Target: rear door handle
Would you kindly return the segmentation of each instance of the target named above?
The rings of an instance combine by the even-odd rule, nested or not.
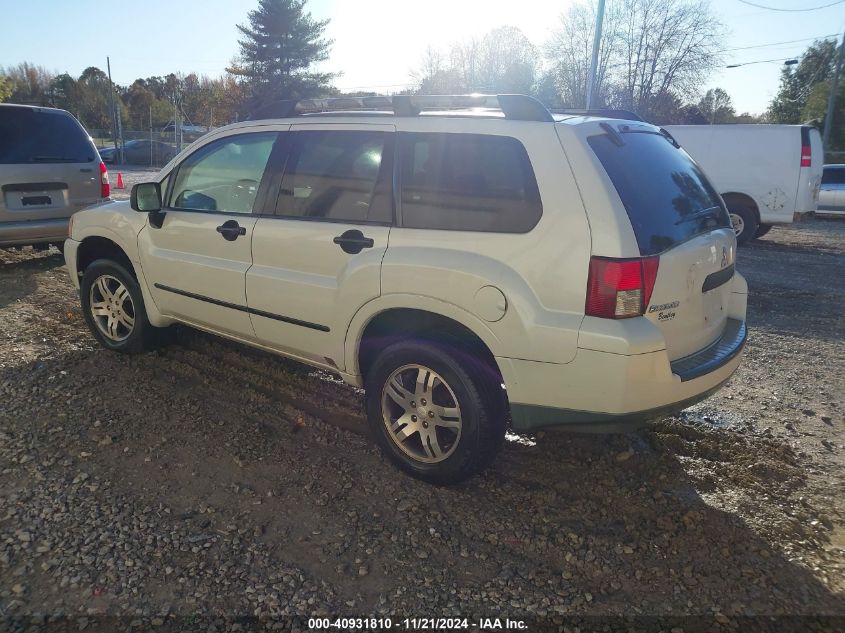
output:
[[[237,221],[233,220],[228,220],[216,228],[216,231],[222,235],[227,241],[232,241],[236,240],[238,236],[246,235],[246,228],[239,225]]]
[[[361,231],[356,229],[351,229],[338,236],[333,239],[333,243],[339,245],[343,251],[349,254],[358,254],[365,248],[370,248],[374,246],[374,239],[365,237]]]

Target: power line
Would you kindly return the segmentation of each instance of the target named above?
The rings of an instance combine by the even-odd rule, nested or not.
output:
[[[753,61],[728,65],[726,68],[733,68],[748,65],[763,63],[780,62],[785,61],[783,57],[773,59]]]
[[[716,52],[728,52],[740,50],[745,50],[757,48],[762,48],[779,45],[803,42],[813,40],[830,38],[831,37],[838,37],[839,33],[834,33],[830,34],[794,40],[777,42],[772,43],[740,47],[724,49],[722,49]]]
[[[818,6],[809,8],[782,8],[767,6],[755,3],[748,0],[737,0],[740,2],[750,6],[767,10],[783,12],[806,12],[818,10],[834,6],[845,2],[845,0],[836,0],[828,4]]]

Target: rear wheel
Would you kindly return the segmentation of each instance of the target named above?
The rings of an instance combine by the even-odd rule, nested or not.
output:
[[[746,207],[738,206],[729,206],[728,209],[732,226],[733,227],[738,245],[743,245],[750,241],[755,235],[758,229],[758,222],[754,211]]]
[[[111,260],[101,259],[93,262],[86,268],[81,281],[80,299],[83,315],[89,328],[100,343],[108,349],[129,354],[139,353],[154,346],[158,339],[158,328],[153,327],[148,320],[141,290],[133,275],[120,263]]]
[[[366,400],[368,419],[371,431],[384,454],[400,468],[415,477],[436,484],[457,483],[479,472],[492,462],[503,442],[505,431],[504,401],[500,385],[494,378],[490,369],[470,357],[459,360],[453,350],[426,342],[401,342],[388,347],[376,358],[368,374],[366,384]]]

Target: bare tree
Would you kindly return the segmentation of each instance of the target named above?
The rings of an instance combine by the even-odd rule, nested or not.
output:
[[[560,24],[544,47],[544,54],[550,65],[550,71],[561,101],[566,107],[583,107],[586,102],[587,78],[591,62],[591,56],[596,18],[596,4],[591,0],[571,6],[568,12],[560,16]],[[610,65],[618,44],[619,12],[617,3],[612,3],[606,7],[602,38],[600,45],[594,93],[596,97],[594,102],[606,104],[609,100],[608,89],[608,77]]]
[[[718,47],[723,35],[722,26],[712,13],[707,0],[608,0],[596,79],[598,102],[635,110],[647,116],[655,110],[663,109],[676,98],[688,98],[698,92],[698,87],[719,62]],[[574,106],[584,106],[595,18],[594,0],[583,0],[561,17],[561,24],[546,46],[546,58],[553,67],[563,101]]]
[[[449,60],[449,65],[461,85],[461,90],[471,91],[480,90],[481,83],[480,74],[482,51],[481,41],[474,37],[466,41],[453,44],[450,51]]]
[[[455,92],[515,92],[526,93],[532,90],[537,77],[539,62],[539,55],[536,49],[520,30],[514,27],[500,27],[489,32],[480,40],[474,38],[451,46],[448,56],[430,46],[425,52],[419,68],[411,74],[419,85],[418,92],[431,94]]]
[[[492,30],[484,36],[480,48],[479,78],[484,89],[491,92],[527,93],[531,91],[536,78],[539,60],[538,52],[521,30],[515,27],[505,26]]]
[[[419,85],[419,92],[426,94],[447,94],[453,92],[464,91],[460,79],[442,53],[429,45],[424,53],[419,69],[411,73],[412,77]]]
[[[616,100],[620,106],[630,108],[647,115],[662,96],[671,93],[679,97],[687,97],[696,94],[701,83],[718,63],[718,47],[723,27],[713,15],[706,0],[621,0],[621,27],[618,34],[621,61],[614,74],[618,77]]]
[[[730,123],[735,121],[736,115],[730,95],[724,89],[718,88],[708,90],[699,102],[698,106],[702,113],[708,118],[708,122],[712,124],[721,123]]]

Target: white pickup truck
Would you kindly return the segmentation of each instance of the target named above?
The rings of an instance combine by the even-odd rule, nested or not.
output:
[[[823,154],[821,136],[815,128],[799,125],[727,124],[723,125],[670,125],[664,127],[703,169],[722,197],[730,213],[738,244],[742,245],[754,237],[762,237],[774,224],[794,222],[803,214],[816,211],[823,166]]]

